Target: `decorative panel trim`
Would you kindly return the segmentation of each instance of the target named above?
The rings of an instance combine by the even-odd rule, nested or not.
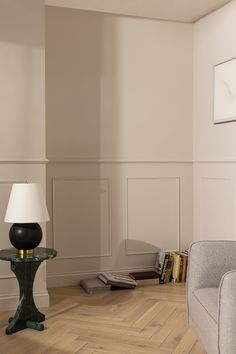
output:
[[[17,278],[13,275],[1,275],[0,278],[0,280],[7,279],[13,279]]]
[[[224,180],[233,181],[233,178],[231,177],[211,177],[208,176],[204,177],[200,177],[200,180]]]
[[[58,261],[63,260],[80,259],[96,258],[111,257],[112,255],[111,249],[109,246],[109,253],[107,254],[102,254],[96,255],[98,254],[92,254],[76,256],[59,256],[59,257],[57,256],[56,260]],[[109,244],[110,242],[110,238],[112,237],[109,237]],[[55,246],[51,246],[54,248],[55,248]]]
[[[1,160],[0,158],[0,164],[47,164],[49,161],[46,159],[23,159],[15,160],[7,159]]]
[[[19,183],[23,183],[26,181],[24,180],[0,180],[0,184],[10,184]]]
[[[103,272],[126,272],[124,271],[128,272],[134,270],[139,270],[154,269],[154,266],[147,266],[143,267],[137,266],[133,266],[135,267],[117,268],[112,268],[105,269],[107,268],[96,270],[94,269],[90,271],[71,272],[50,273],[47,274],[47,278],[59,277],[74,276],[82,275],[97,274]]]
[[[53,164],[137,164],[191,164],[223,164],[227,163],[228,164],[232,163],[232,164],[236,163],[236,160],[131,160],[127,160],[101,159],[88,159],[84,158],[86,159],[51,159],[46,161],[45,163]],[[0,161],[0,163],[27,163],[27,162],[23,160],[21,161]],[[33,163],[36,162],[32,160],[32,161],[28,163]],[[44,163],[44,162],[37,161],[39,162],[37,163]]]
[[[50,164],[132,164],[139,163],[150,164],[154,163],[154,164],[158,163],[163,164],[170,164],[168,163],[175,164],[191,164],[194,162],[191,160],[169,160],[171,161],[165,160],[121,160],[107,159],[109,160],[103,159],[51,159],[47,162]]]
[[[19,301],[19,294],[3,294],[5,295],[0,295],[0,311],[7,311],[14,310],[17,308]],[[49,307],[49,295],[47,291],[43,292],[34,292],[34,298],[36,303],[38,307]]]
[[[211,160],[195,160],[194,159],[193,164],[232,164],[236,163],[236,160],[215,160],[217,161]]]
[[[128,195],[128,184],[129,180],[157,180],[162,179],[167,180],[171,179],[172,180],[176,180],[178,183],[176,193],[177,191],[177,216],[178,214],[177,223],[177,243],[178,251],[180,248],[180,176],[175,177],[169,176],[171,177],[128,177],[126,180],[126,186],[127,204],[126,209],[127,207],[127,226],[126,224],[127,235],[126,239],[125,246],[126,255],[139,255],[152,254],[156,254],[157,252],[148,251],[146,252],[129,252],[128,248],[129,234],[129,224],[128,219],[129,221],[128,202],[129,204]]]
[[[111,215],[111,180],[108,178],[85,177],[84,177],[54,177],[51,179],[52,183],[52,216],[53,214],[52,223],[52,248],[56,248],[55,243],[56,245],[56,223],[55,206],[56,201],[55,182],[58,181],[92,181],[96,180],[99,181],[106,181],[108,185],[108,207],[109,211],[108,215],[109,231],[109,236],[108,240],[109,244],[108,247],[109,251],[108,254],[92,254],[77,256],[57,256],[57,260],[59,260],[89,258],[111,257],[112,255],[112,238]]]
[[[217,180],[221,180],[231,182],[232,193],[232,197],[231,220],[232,220],[231,227],[231,236],[233,239],[234,231],[234,219],[233,215],[234,211],[234,189],[233,178],[231,177],[218,177],[202,176],[204,177],[200,177],[200,201],[199,199],[200,212],[199,217],[200,215],[199,223],[200,235],[201,239],[203,238],[204,240],[204,236],[202,230],[203,230],[202,223],[202,212],[201,214],[202,206],[202,201],[203,191],[202,193],[203,181],[206,180],[213,180],[211,181]]]

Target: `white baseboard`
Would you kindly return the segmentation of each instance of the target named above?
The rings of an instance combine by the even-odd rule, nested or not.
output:
[[[19,300],[19,295],[17,294],[9,294],[5,295],[0,295],[0,312],[5,311],[9,311],[14,310],[17,308]],[[34,293],[34,297],[35,303],[38,308],[45,307],[49,307],[49,295],[47,291],[43,292],[40,292]]]
[[[74,286],[79,285],[80,280],[83,279],[87,278],[96,277],[99,273],[104,272],[108,272],[127,273],[137,271],[147,271],[154,270],[154,266],[150,266],[146,267],[135,267],[123,269],[101,270],[89,272],[85,272],[71,273],[73,272],[64,273],[48,274],[47,277],[47,284],[48,288],[53,287]]]

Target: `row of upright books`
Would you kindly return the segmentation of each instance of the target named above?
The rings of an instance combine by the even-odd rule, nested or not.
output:
[[[156,267],[158,271],[159,275],[159,280],[160,284],[164,284],[170,282],[178,283],[181,282],[185,282],[186,280],[187,275],[188,259],[188,250],[181,252],[177,251],[165,252],[159,252],[159,254],[157,258],[157,262]]]

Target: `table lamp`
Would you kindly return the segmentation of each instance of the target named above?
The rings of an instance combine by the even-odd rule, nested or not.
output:
[[[16,183],[18,184],[13,184],[10,196],[4,221],[8,223],[13,223],[10,229],[9,234],[10,242],[17,250],[18,255],[23,256],[33,256],[35,248],[40,244],[42,237],[42,230],[38,222],[44,222],[49,221],[49,217],[41,185],[38,183]]]

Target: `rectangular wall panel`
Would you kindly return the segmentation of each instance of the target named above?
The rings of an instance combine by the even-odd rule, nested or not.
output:
[[[87,257],[107,256],[111,256],[111,227],[110,216],[111,212],[110,207],[110,188],[108,179],[90,178],[57,178],[53,180],[53,246],[58,250],[58,259],[63,259]]]
[[[233,181],[231,178],[212,178],[203,177],[200,181],[200,239],[233,239]]]
[[[155,253],[158,249],[167,250],[174,250],[179,249],[179,178],[168,177],[164,178],[128,178],[127,183],[127,253],[132,254]]]

